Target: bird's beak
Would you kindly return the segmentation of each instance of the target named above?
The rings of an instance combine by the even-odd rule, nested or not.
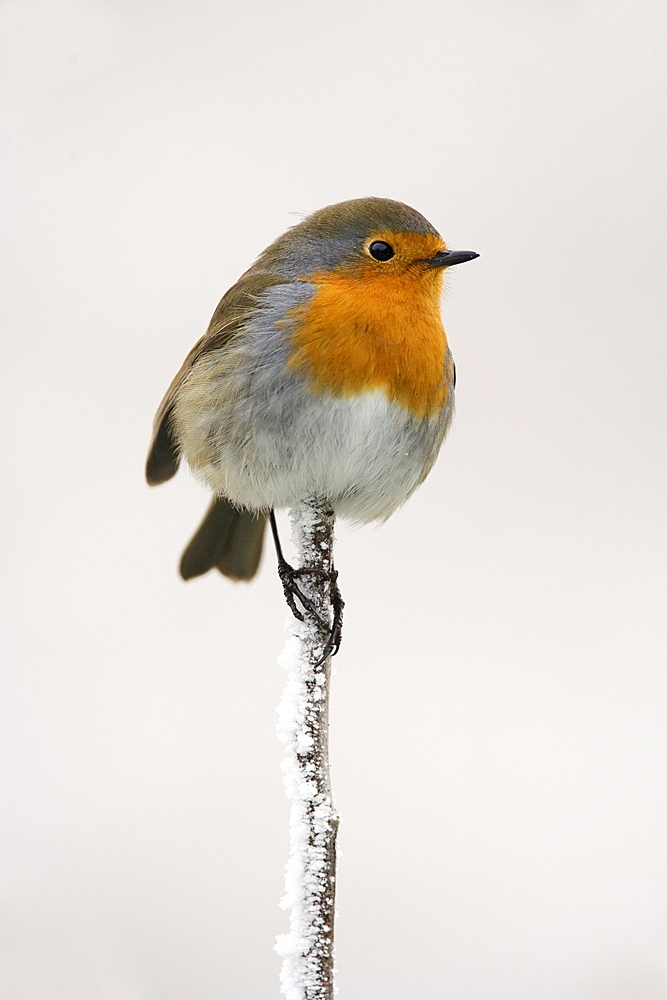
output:
[[[465,250],[443,250],[437,251],[434,256],[426,260],[428,267],[448,267],[475,259],[480,256],[477,252]]]

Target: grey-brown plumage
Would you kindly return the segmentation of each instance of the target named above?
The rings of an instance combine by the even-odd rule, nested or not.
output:
[[[281,283],[283,279],[276,275],[247,272],[224,296],[215,311],[205,335],[195,344],[171,383],[156,413],[151,444],[146,465],[146,478],[149,485],[158,485],[174,477],[180,463],[180,451],[172,426],[174,402],[179,389],[198,358],[212,350],[223,346],[256,308],[256,295],[265,288]],[[224,575],[236,581],[252,579],[257,571],[262,551],[266,516],[238,509],[223,497],[215,496],[199,528],[184,551],[179,568],[182,578],[188,580],[216,568]]]
[[[157,410],[153,426],[153,432],[146,465],[146,478],[149,485],[159,485],[174,476],[180,463],[180,453],[172,426],[173,408],[178,391],[197,360],[205,354],[225,345],[257,307],[257,297],[264,289],[284,282],[280,276],[250,269],[239,280],[222,298],[215,311],[206,332],[193,347],[170,384]]]

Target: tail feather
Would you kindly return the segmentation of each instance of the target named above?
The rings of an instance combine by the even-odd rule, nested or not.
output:
[[[180,564],[180,574],[185,581],[204,574],[215,567],[224,575],[236,580],[250,580],[256,573],[261,557],[266,515],[237,509],[223,497],[215,497],[198,529],[183,553]]]

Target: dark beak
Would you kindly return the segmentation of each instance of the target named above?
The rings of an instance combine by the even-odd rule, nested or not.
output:
[[[448,267],[475,259],[480,256],[477,252],[464,250],[443,250],[437,252],[434,256],[426,261],[429,267]]]

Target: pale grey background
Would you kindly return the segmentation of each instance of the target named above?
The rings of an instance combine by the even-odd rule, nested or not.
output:
[[[269,241],[302,214],[334,201],[375,193],[407,201],[425,214],[453,246],[478,249],[482,258],[451,273],[443,308],[459,374],[458,416],[439,463],[420,493],[384,527],[338,531],[337,555],[348,612],[333,694],[333,779],[342,816],[338,938],[340,998],[488,1000],[663,1000],[667,995],[665,500],[665,5],[597,0],[362,0],[270,2],[13,0],[2,4],[5,158],[3,168],[3,559],[6,569],[2,747],[0,1000],[249,1000],[277,996],[278,959],[271,948],[287,917],[277,909],[287,848],[287,817],[274,730],[285,612],[270,551],[256,584],[236,587],[214,575],[186,586],[176,577],[176,562],[207,501],[187,473],[154,492],[144,486],[142,470],[152,417],[163,391],[226,289]]]

